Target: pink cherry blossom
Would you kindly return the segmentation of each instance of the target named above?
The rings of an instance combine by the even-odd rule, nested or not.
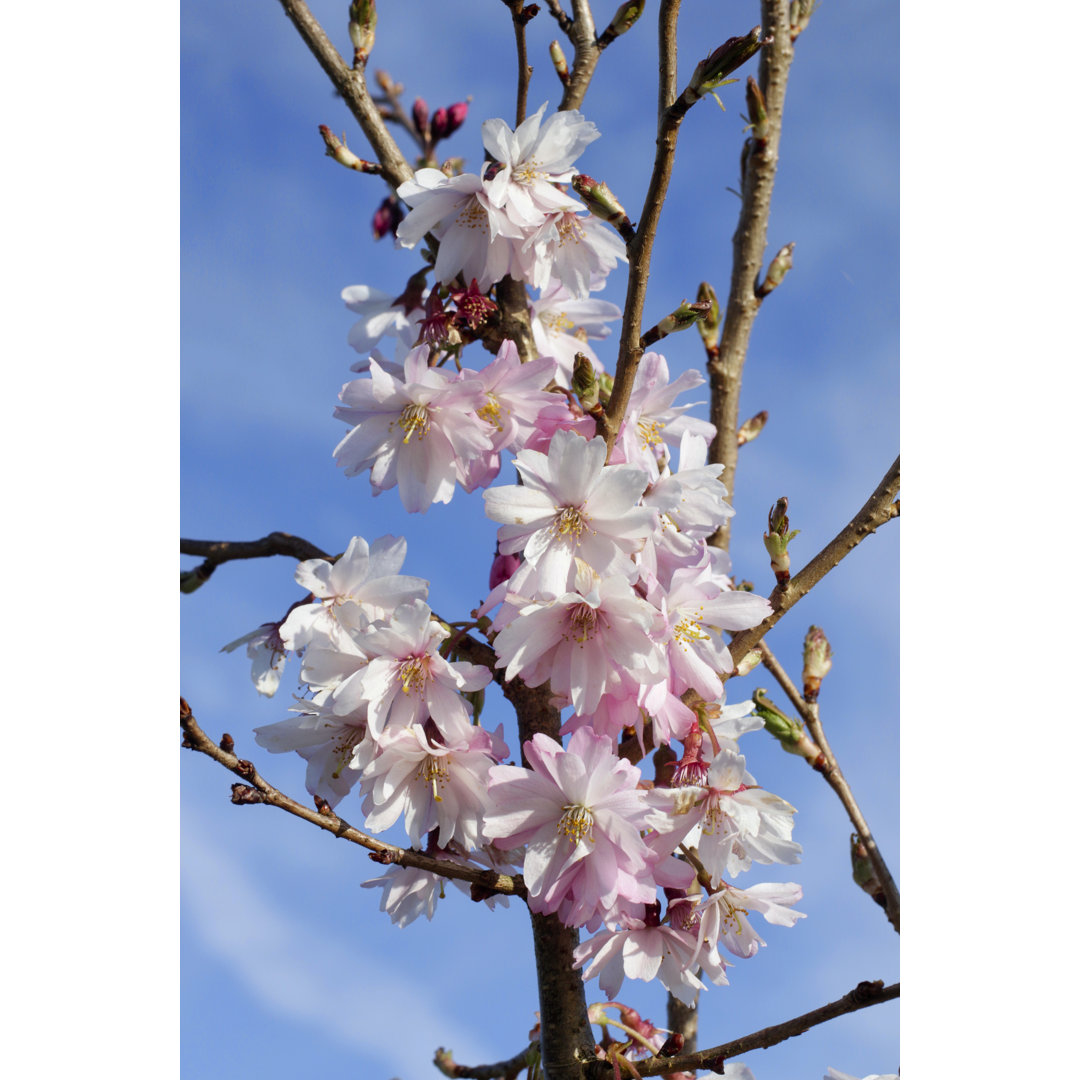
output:
[[[489,772],[489,793],[494,806],[484,822],[484,834],[502,848],[527,844],[523,873],[531,908],[541,914],[557,914],[566,925],[581,926],[621,902],[653,903],[657,889],[648,876],[648,851],[640,835],[656,816],[638,786],[641,771],[615,755],[607,739],[584,728],[574,734],[565,750],[550,737],[538,733],[522,747],[531,769],[498,765]]]

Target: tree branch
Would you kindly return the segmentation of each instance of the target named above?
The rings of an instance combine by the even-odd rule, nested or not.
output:
[[[525,896],[526,890],[520,874],[513,876],[462,866],[427,855],[384,843],[356,829],[339,817],[326,804],[322,810],[313,810],[289,797],[263,779],[252,764],[212,741],[198,725],[187,702],[180,698],[180,723],[185,735],[182,746],[204,754],[239,776],[249,786],[233,785],[233,802],[238,804],[263,803],[277,807],[322,829],[368,850],[373,860],[384,865],[395,864],[418,869],[446,878],[465,881],[491,893]],[[231,737],[222,737],[225,745],[232,745]]]
[[[390,133],[367,89],[363,67],[349,68],[303,0],[279,0],[282,7],[358,122],[383,168],[384,175],[395,189],[413,176],[413,171]]]
[[[517,55],[517,73],[516,126],[520,126],[527,117],[527,100],[529,83],[533,69],[528,64],[525,30],[528,20],[522,18],[523,0],[503,0],[504,4],[511,10]]]
[[[527,1068],[539,1049],[538,1043],[533,1042],[511,1059],[489,1065],[473,1066],[460,1065],[454,1062],[451,1052],[441,1048],[436,1051],[434,1064],[444,1076],[466,1080],[513,1080],[522,1070]]]
[[[885,910],[890,922],[898,933],[900,929],[900,900],[898,888],[825,736],[817,703],[807,702],[768,645],[763,641],[756,646],[761,652],[763,665],[773,676],[806,724],[814,741],[824,760],[820,766],[815,766],[840,799],[856,832],[863,843],[885,895]]]
[[[574,48],[574,56],[569,80],[565,87],[559,107],[560,111],[579,109],[589,85],[600,54],[596,41],[596,31],[589,0],[573,0],[572,5],[574,16],[567,27],[560,18],[560,25],[568,35]],[[549,7],[555,15],[557,10],[562,11],[558,4],[549,0]]]
[[[681,1054],[668,1058],[653,1057],[635,1063],[635,1069],[640,1077],[709,1068],[719,1071],[724,1061],[757,1049],[769,1047],[803,1033],[813,1027],[840,1016],[900,997],[900,983],[886,987],[879,981],[862,983],[839,999],[795,1018],[723,1044],[691,1054]],[[590,1071],[591,1080],[598,1080],[612,1075],[611,1066],[606,1063],[598,1063],[598,1067]]]
[[[662,126],[664,113],[675,103],[677,95],[677,50],[676,27],[681,0],[661,0],[658,19],[659,25],[659,64],[658,129]]]
[[[568,37],[572,35],[573,21],[565,12],[562,8],[559,0],[546,0],[547,6],[553,18],[555,18],[560,28]]]
[[[649,186],[635,235],[627,246],[628,281],[616,371],[611,394],[599,426],[607,444],[610,455],[629,401],[637,368],[644,351],[640,343],[642,318],[653,245],[660,215],[673,168],[675,148],[680,125],[692,102],[685,93],[662,110],[658,118],[657,148]],[[680,0],[666,0],[660,7],[659,37],[661,52],[659,100],[665,100],[674,84],[673,79],[676,68],[676,34]]]
[[[710,448],[709,461],[726,465],[722,479],[732,501],[738,452],[738,410],[742,375],[752,326],[760,304],[754,289],[764,258],[770,207],[777,167],[782,115],[789,70],[794,54],[790,38],[789,0],[761,0],[763,35],[774,39],[761,49],[759,79],[768,115],[767,138],[748,140],[751,149],[742,180],[742,207],[733,240],[733,266],[718,355],[707,364],[711,389],[710,419],[718,433]],[[710,544],[728,550],[731,522],[727,520],[710,539]]]
[[[736,666],[754,646],[758,644],[772,627],[833,568],[863,540],[878,528],[899,514],[899,504],[895,501],[900,485],[900,461],[898,457],[868,500],[845,528],[801,570],[784,585],[775,587],[768,600],[774,612],[756,627],[736,633],[729,645],[729,650]]]

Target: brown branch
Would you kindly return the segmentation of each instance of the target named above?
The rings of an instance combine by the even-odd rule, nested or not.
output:
[[[571,0],[574,16],[568,27],[561,25],[568,35],[574,48],[574,54],[569,80],[565,87],[559,107],[560,111],[579,109],[589,85],[600,54],[596,41],[596,31],[589,0]],[[557,7],[549,1],[549,7],[554,15]]]
[[[806,724],[823,760],[820,767],[815,766],[839,798],[866,850],[884,892],[886,913],[895,930],[900,933],[900,898],[898,888],[826,738],[821,722],[817,703],[807,702],[768,645],[763,641],[756,646],[761,652],[763,665],[773,676]]]
[[[873,493],[860,510],[832,541],[824,548],[800,571],[784,585],[779,585],[772,591],[769,600],[773,613],[756,627],[737,633],[730,642],[729,650],[736,666],[776,623],[830,571],[863,540],[881,526],[899,514],[899,505],[895,501],[900,485],[900,461],[898,457]]]
[[[697,1049],[698,1025],[698,994],[696,990],[694,1002],[691,1006],[684,1003],[674,995],[669,992],[667,996],[667,1027],[671,1032],[680,1034],[683,1038],[682,1053],[694,1053]]]
[[[723,1044],[690,1054],[681,1054],[668,1058],[653,1057],[634,1063],[640,1077],[701,1069],[720,1070],[722,1062],[756,1049],[766,1048],[803,1033],[813,1027],[848,1013],[898,998],[900,991],[899,982],[885,988],[881,980],[862,983],[839,999],[795,1018]],[[611,1066],[606,1063],[598,1063],[590,1072],[591,1079],[598,1080],[612,1075]]]
[[[546,0],[547,7],[553,18],[555,18],[559,26],[568,37],[572,34],[573,25],[573,21],[565,12],[562,8],[559,0]]]
[[[676,26],[681,0],[661,0],[659,12],[659,83],[658,106],[658,129],[662,124],[664,114],[674,103],[677,97],[677,53]]]
[[[419,869],[446,878],[465,881],[491,893],[525,896],[526,890],[521,875],[510,876],[496,872],[470,868],[382,842],[356,829],[338,816],[324,802],[322,810],[314,810],[294,800],[270,784],[257,772],[252,764],[212,741],[198,725],[187,702],[180,698],[180,723],[185,735],[183,746],[203,753],[240,777],[246,784],[233,786],[233,802],[239,804],[262,803],[278,807],[336,836],[367,849],[374,861],[384,865],[394,864]],[[231,738],[223,737],[222,744],[232,746]]]
[[[489,1065],[471,1066],[461,1065],[455,1062],[450,1051],[440,1048],[435,1052],[434,1064],[444,1076],[466,1080],[512,1080],[523,1070],[527,1068],[540,1047],[534,1042],[510,1059]]]
[[[634,238],[627,246],[628,281],[616,371],[609,400],[599,426],[610,455],[629,401],[637,369],[644,351],[640,342],[642,318],[652,250],[659,219],[673,168],[675,148],[680,124],[693,101],[684,93],[663,111],[658,120],[657,150],[649,186]],[[661,5],[660,39],[662,56],[659,93],[661,100],[666,96],[670,74],[676,66],[676,26],[679,8],[678,0]]]
[[[517,58],[516,126],[520,126],[527,117],[527,100],[529,83],[533,69],[528,63],[525,30],[528,20],[522,17],[522,10],[524,6],[524,0],[502,0],[511,11],[514,30]]]
[[[760,304],[755,294],[756,281],[764,259],[769,214],[777,166],[782,116],[788,75],[793,56],[789,23],[789,0],[762,0],[763,37],[773,39],[761,49],[759,79],[768,115],[767,138],[748,140],[751,148],[742,182],[742,208],[733,239],[732,273],[718,355],[707,364],[711,389],[710,419],[719,432],[711,445],[709,461],[726,465],[722,479],[732,500],[738,452],[738,412],[742,375],[752,326]],[[710,539],[710,543],[726,550],[730,544],[730,519]]]
[[[354,70],[347,65],[303,0],[279,0],[282,7],[358,122],[383,168],[384,175],[395,189],[413,176],[413,171],[397,144],[389,132],[377,106],[368,92],[362,65]]]

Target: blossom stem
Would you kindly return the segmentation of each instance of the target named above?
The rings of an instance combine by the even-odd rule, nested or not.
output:
[[[900,983],[895,983],[886,987],[880,979],[873,982],[865,981],[835,1001],[776,1025],[764,1028],[752,1034],[695,1053],[683,1053],[669,1058],[655,1057],[634,1063],[640,1077],[703,1069],[717,1069],[724,1059],[732,1059],[756,1049],[766,1048],[803,1033],[813,1027],[843,1015],[898,998],[900,994]],[[596,1070],[595,1080],[612,1076],[614,1072],[608,1064]]]
[[[782,115],[789,71],[794,54],[791,42],[789,20],[789,0],[761,0],[763,37],[773,39],[760,49],[759,81],[769,119],[768,138],[752,140],[742,184],[742,207],[733,239],[732,273],[718,354],[707,362],[711,391],[710,419],[719,433],[710,448],[709,461],[726,465],[723,476],[729,500],[733,497],[738,448],[738,415],[742,373],[753,323],[761,303],[754,291],[764,258],[771,201],[777,168]],[[726,520],[709,539],[712,545],[728,550],[731,522]]]
[[[886,915],[896,931],[900,931],[900,898],[898,888],[825,735],[817,703],[807,702],[767,644],[761,642],[758,647],[761,651],[763,664],[776,680],[805,722],[812,738],[824,760],[822,767],[817,769],[840,799],[856,832],[863,843],[884,892]]]
[[[257,772],[252,764],[223,747],[232,745],[232,739],[224,737],[218,745],[205,734],[197,722],[187,702],[180,698],[180,723],[184,733],[183,746],[203,753],[234,773],[244,781],[245,785],[234,785],[233,802],[238,804],[262,803],[274,806],[368,850],[371,858],[383,865],[394,864],[421,870],[446,878],[466,881],[490,894],[497,893],[525,897],[526,891],[522,878],[455,864],[413,851],[387,844],[356,829],[339,817],[323,801],[321,809],[312,809],[294,800],[269,783]]]
[[[574,47],[574,54],[569,81],[565,87],[559,110],[564,111],[580,108],[594,72],[600,53],[596,40],[596,30],[589,0],[572,0],[573,19],[569,21],[569,28],[560,19],[560,24],[567,33]]]

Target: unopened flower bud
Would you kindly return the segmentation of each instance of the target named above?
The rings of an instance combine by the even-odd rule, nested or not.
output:
[[[886,907],[885,891],[881,884],[865,846],[857,834],[852,833],[850,839],[850,854],[853,879],[860,888],[869,895],[882,907]]]
[[[565,55],[558,41],[553,39],[549,47],[549,52],[555,71],[563,85],[567,85],[570,80],[570,75]]]
[[[599,406],[599,384],[597,380],[595,371],[588,357],[582,351],[575,354],[571,388],[578,397],[583,410],[590,412]]]
[[[771,734],[776,737],[785,751],[802,757],[812,765],[816,763],[821,755],[817,747],[802,729],[802,725],[796,720],[787,716],[775,706],[762,689],[756,689],[752,696],[755,707],[752,714],[763,719],[765,728]]]
[[[672,333],[686,329],[708,316],[712,309],[711,301],[705,301],[692,303],[684,298],[680,306],[643,334],[640,341],[642,347],[646,348]]]
[[[372,223],[374,238],[378,240],[389,234],[393,234],[405,216],[400,203],[395,196],[388,196],[380,205],[373,216]]]
[[[754,440],[762,431],[768,419],[768,410],[762,410],[744,422],[737,431],[737,445],[740,447]]]
[[[192,593],[202,586],[209,578],[209,574],[202,570],[201,566],[191,570],[184,570],[180,572],[180,592],[187,594]]]
[[[712,286],[707,282],[701,282],[696,296],[699,303],[707,303],[711,306],[708,313],[696,323],[710,358],[718,354],[720,335],[720,326],[723,316],[716,294]]]
[[[745,35],[730,38],[705,59],[698,64],[693,75],[688,89],[692,100],[697,100],[726,81],[729,75],[753,56],[765,42],[759,38],[761,27],[757,26]]]
[[[770,263],[764,279],[754,291],[759,301],[773,291],[782,281],[792,266],[792,258],[794,242],[790,242],[781,249]]]
[[[746,86],[748,117],[753,135],[760,141],[764,141],[767,137],[769,129],[769,118],[763,94],[753,76],[747,76]]]
[[[597,40],[597,45],[602,49],[608,46],[617,37],[627,32],[638,19],[644,10],[644,0],[630,0],[620,5],[608,26]]]
[[[354,48],[354,67],[365,65],[374,45],[377,17],[375,0],[352,0],[349,9],[349,35]]]
[[[606,184],[598,181],[582,172],[573,177],[571,182],[574,189],[581,197],[592,214],[616,227],[623,239],[628,243],[634,238],[634,230],[624,209]]]
[[[787,551],[787,546],[800,530],[790,531],[787,514],[788,500],[784,496],[770,510],[768,518],[768,530],[763,537],[766,549],[770,555],[770,564],[779,585],[786,584],[790,579],[790,561]]]
[[[347,147],[343,136],[339,139],[327,125],[319,125],[319,131],[326,146],[326,154],[344,166],[353,170],[370,174],[381,174],[382,170],[380,165],[360,158]]]
[[[448,107],[437,109],[431,121],[431,132],[432,140],[437,142],[448,137],[462,126],[466,118],[468,110],[468,102],[459,102]]]
[[[429,136],[429,124],[430,116],[428,107],[424,99],[417,97],[414,102],[412,109],[412,114],[413,122],[419,134],[423,137]]]
[[[832,665],[832,656],[831,647],[822,628],[812,625],[805,636],[803,654],[803,697],[810,704],[817,700],[822,679],[828,674]]]
[[[801,32],[807,28],[810,18],[817,8],[817,0],[792,0],[789,11],[790,39],[794,42]]]
[[[762,659],[762,654],[760,650],[755,648],[751,650],[737,663],[734,674],[737,676],[742,676],[747,674],[761,663]]]

